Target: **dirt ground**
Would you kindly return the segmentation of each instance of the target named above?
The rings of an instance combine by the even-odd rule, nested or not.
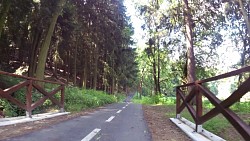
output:
[[[168,110],[173,110],[175,109],[170,109],[165,106],[152,106],[144,105],[143,108],[145,120],[147,121],[149,129],[151,133],[153,141],[191,141],[191,139],[184,134],[178,127],[169,120],[170,117],[167,117],[166,112],[167,114]]]

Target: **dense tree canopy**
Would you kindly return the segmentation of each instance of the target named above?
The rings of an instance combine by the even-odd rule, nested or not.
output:
[[[138,49],[131,47],[134,42],[131,38],[134,32],[130,19],[126,14],[126,8],[123,0],[21,0],[0,0],[0,70],[11,72],[16,72],[20,71],[25,75],[42,79],[49,76],[80,87],[103,90],[112,93],[119,91],[125,90],[130,87],[137,87],[149,94],[173,94],[172,88],[176,85],[193,81],[196,79],[206,78],[216,74],[219,61],[218,49],[223,47],[222,43],[226,40],[232,39],[232,41],[235,45],[235,49],[241,52],[241,60],[234,66],[241,67],[246,66],[249,62],[249,2],[242,0],[220,0],[212,1],[190,0],[176,1],[178,0],[161,0],[135,1],[135,7],[138,11],[138,17],[145,22],[142,26],[144,33],[145,48],[137,44]],[[242,82],[246,77],[240,76],[238,82]]]
[[[219,1],[183,0],[184,1],[168,0],[150,0],[145,2],[138,0],[135,2],[138,10],[137,14],[144,22],[142,28],[145,32],[144,36],[145,40],[145,52],[138,50],[142,60],[148,59],[147,64],[143,61],[139,62],[147,65],[147,73],[139,73],[143,79],[141,86],[144,91],[152,91],[154,88],[154,94],[161,93],[173,95],[173,86],[194,81],[196,79],[201,79],[213,76],[218,73],[220,68],[216,67],[219,65],[223,68],[223,64],[219,64],[220,57],[217,52],[222,47],[225,51],[228,46],[223,46],[223,42],[230,42],[230,37],[236,46],[232,47],[242,52],[241,59],[238,66],[242,67],[245,66],[248,59],[248,42],[249,36],[247,27],[249,20],[245,14],[249,14],[248,1],[238,1],[234,0],[230,1]],[[139,65],[141,72],[145,70],[145,65]],[[216,88],[217,83],[215,83],[210,86]],[[240,76],[238,81],[242,81],[242,76]],[[148,55],[142,55],[146,53]]]
[[[0,60],[0,70],[11,72],[21,70],[24,75],[33,76],[43,80],[47,75],[57,79],[65,79],[64,81],[81,87],[104,90],[113,93],[119,90],[124,90],[135,82],[137,75],[137,64],[135,60],[136,55],[135,50],[129,46],[134,43],[131,38],[133,34],[133,29],[128,18],[125,13],[126,9],[123,4],[123,0],[57,0],[53,1],[49,0],[2,0],[0,3],[1,18],[0,19]]]

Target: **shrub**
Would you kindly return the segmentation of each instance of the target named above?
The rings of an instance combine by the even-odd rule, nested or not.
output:
[[[117,97],[113,95],[109,95],[102,91],[89,90],[76,88],[77,87],[67,87],[65,93],[65,107],[66,111],[75,112],[83,110],[87,108],[91,108],[101,106],[105,104],[108,104],[113,103],[117,101]]]
[[[140,94],[136,93],[133,98],[132,100],[134,103],[149,104],[162,104],[169,105],[173,105],[177,102],[175,102],[175,97],[165,97],[165,95],[160,95],[162,94],[151,96],[142,96],[140,100],[139,95]]]
[[[117,96],[111,95],[109,95],[101,91],[87,90],[83,90],[76,87],[66,87],[65,92],[65,109],[68,111],[80,111],[87,108],[100,106],[106,104],[112,103],[123,99],[124,95],[123,97],[121,94],[115,95]],[[0,106],[4,106],[4,112],[6,117],[20,116],[25,115],[25,110],[21,109],[20,108],[4,99],[0,99]],[[43,104],[32,111],[32,114],[35,114],[43,112],[55,107],[50,100],[46,100]],[[8,87],[15,85],[24,80],[22,79],[0,75],[0,80],[6,83]],[[14,97],[24,103],[26,102],[26,88],[22,88],[13,94]],[[43,95],[36,90],[34,88],[32,91],[32,102],[36,101],[42,97]],[[50,91],[59,85],[46,83],[45,84],[44,86],[46,91]],[[58,93],[53,96],[57,99],[61,98],[59,93]]]

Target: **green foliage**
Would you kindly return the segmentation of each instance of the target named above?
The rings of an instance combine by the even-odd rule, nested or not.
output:
[[[117,102],[121,102],[125,100],[126,99],[126,95],[121,93],[117,93],[116,95],[115,93],[116,100]]]
[[[219,134],[223,132],[230,124],[222,115],[219,115],[206,122],[202,125],[204,129],[205,129],[215,134]],[[181,116],[194,123],[194,121],[192,117],[189,112],[185,109],[182,113],[181,111]],[[167,113],[166,114],[170,117],[175,117],[175,112],[169,112]],[[170,108],[174,108],[176,107],[172,107]]]
[[[24,115],[25,113],[25,111],[19,108],[15,105],[10,103],[5,99],[0,99],[0,107],[1,105],[4,109],[5,116],[13,117],[14,116]],[[0,75],[0,80],[2,83],[3,81],[6,86],[6,87],[10,87],[15,85],[22,81],[22,79],[20,79],[12,77]],[[25,103],[25,97],[26,93],[25,88],[23,88],[21,89],[16,92],[12,94],[11,95],[22,102]]]
[[[119,98],[118,98],[113,95],[109,95],[102,91],[88,90],[84,89],[80,89],[76,87],[67,87],[65,93],[65,110],[68,111],[73,112],[77,112],[88,108],[92,108],[104,105],[104,104],[108,104],[113,103],[118,101],[116,100],[122,97],[120,95]]]
[[[224,133],[222,132],[231,126],[231,125],[223,115],[219,115],[215,117],[208,121],[203,124],[203,128],[215,134],[220,135]],[[242,115],[247,114],[250,112],[249,110],[250,108],[250,102],[239,102],[229,107],[233,110],[239,115],[242,114]],[[185,109],[181,112],[181,116],[194,123],[194,121],[187,109]],[[205,100],[202,102],[206,112],[206,109],[211,109],[215,107],[207,100]],[[175,110],[170,110],[165,114],[170,117],[175,117],[176,115]],[[168,108],[171,109],[175,109],[175,104],[171,102],[171,105],[167,105]],[[243,119],[246,123],[250,123],[249,119]]]
[[[170,105],[174,105],[175,103],[175,97],[166,97],[163,95],[146,96],[141,96],[141,98],[140,100],[139,93],[136,93],[133,98],[132,100],[134,103],[147,104],[159,104]]]
[[[225,129],[229,127],[230,123],[223,117],[220,115],[219,115],[208,121],[203,124],[203,128],[204,128],[209,131],[215,134],[217,134],[222,133]]]
[[[212,103],[208,100],[204,100],[203,103],[203,107],[207,109],[211,109],[215,107],[213,106],[215,105],[211,104]]]
[[[234,111],[234,112],[241,113],[250,113],[250,109],[249,111],[250,107],[250,102],[237,102],[231,106],[230,109]]]
[[[125,94],[108,95],[102,91],[88,90],[83,90],[76,87],[67,87],[65,93],[65,107],[66,111],[72,111],[70,112],[80,111],[87,108],[96,107],[101,106],[105,104],[109,104],[115,102],[121,101],[125,99]],[[0,106],[3,106],[5,115],[6,116],[10,117],[19,116],[25,115],[25,110],[19,108],[15,105],[11,103],[4,99],[0,99]],[[32,114],[35,114],[43,112],[49,109],[54,107],[51,101],[50,100],[46,100],[43,104],[43,105],[38,107],[32,111]],[[4,76],[0,76],[0,81],[5,82],[8,87],[15,85],[22,81],[22,79]],[[24,103],[26,102],[26,88],[23,88],[12,94],[14,97]],[[34,102],[41,98],[43,96],[39,92],[33,89],[32,94],[32,101]],[[50,91],[59,85],[45,83],[45,87],[44,85],[46,91]],[[60,98],[60,94],[58,93],[54,95],[54,98],[58,99]]]

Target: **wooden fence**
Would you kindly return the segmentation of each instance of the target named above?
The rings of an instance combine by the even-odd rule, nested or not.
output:
[[[20,108],[26,110],[26,116],[30,117],[31,119],[32,115],[32,110],[33,110],[44,103],[47,99],[51,100],[52,103],[60,107],[60,111],[63,112],[64,110],[64,98],[65,84],[60,82],[56,82],[44,80],[39,80],[34,78],[22,76],[6,72],[0,71],[0,75],[10,76],[11,77],[21,78],[24,80],[23,81],[15,85],[5,89],[0,89],[0,98],[5,99],[6,99],[13,104],[14,104]],[[12,96],[11,94],[21,89],[22,88],[26,88],[26,102],[24,103],[17,99]],[[60,85],[58,87],[49,92],[47,92],[44,88],[39,86],[37,83],[38,82],[54,84]],[[39,92],[43,95],[41,98],[36,101],[35,102],[32,98],[32,91],[33,89],[37,90]],[[57,99],[53,96],[60,91],[60,100]]]
[[[250,126],[246,123],[235,113],[231,110],[230,111],[230,106],[239,101],[241,97],[245,95],[246,93],[250,91],[250,77],[241,84],[229,97],[222,101],[216,97],[214,93],[212,93],[209,89],[202,85],[205,83],[229,77],[238,75],[245,72],[250,72],[250,66],[244,68],[227,73],[206,79],[202,80],[195,81],[195,82],[179,86],[176,87],[176,117],[180,119],[180,114],[183,110],[186,107],[194,120],[196,125],[196,132],[201,132],[202,127],[201,125],[205,122],[216,116],[221,113],[233,126],[242,136],[245,140],[249,140],[250,138]],[[206,97],[215,107],[205,114],[203,116],[202,97]],[[195,99],[195,107],[191,104],[194,97]],[[190,92],[188,92],[187,91],[187,89],[190,89]],[[185,95],[185,92],[189,93]]]

